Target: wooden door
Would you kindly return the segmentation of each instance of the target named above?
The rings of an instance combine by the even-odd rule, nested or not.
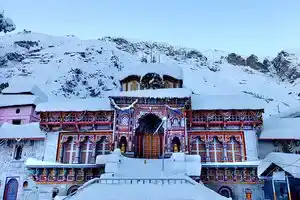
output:
[[[158,134],[152,135],[154,134],[145,134],[143,137],[143,157],[146,158],[158,158],[160,155],[160,147],[161,145],[160,140],[160,136]]]

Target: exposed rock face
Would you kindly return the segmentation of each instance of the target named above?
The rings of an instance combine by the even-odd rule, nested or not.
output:
[[[268,62],[267,60],[263,60],[267,62],[265,63],[261,63],[258,61],[258,57],[255,55],[253,54],[249,56],[246,60],[246,65],[252,68],[253,69],[263,72],[267,72],[269,71],[268,66]]]
[[[300,76],[300,71],[299,73],[300,65],[299,63],[297,63],[293,62],[294,59],[297,59],[294,54],[289,54],[288,52],[282,51],[270,62],[274,65],[273,66],[278,76],[283,80],[288,80],[293,81],[299,78]]]
[[[241,57],[241,56],[234,53],[230,53],[229,55],[228,53],[227,59],[226,57],[228,63],[233,64],[231,65],[245,66],[246,64],[246,63],[245,59]]]
[[[15,41],[14,44],[24,48],[29,49],[32,47],[38,46],[38,42],[34,41]]]

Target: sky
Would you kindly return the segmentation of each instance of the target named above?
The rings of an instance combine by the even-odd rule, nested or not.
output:
[[[0,9],[4,10],[6,16],[11,18],[17,26],[17,31],[28,30],[59,36],[72,34],[82,39],[94,39],[106,36],[118,36],[130,39],[165,42],[175,45],[200,49],[217,49],[246,55],[255,54],[261,56],[273,56],[283,49],[300,49],[300,0],[193,0],[119,0],[0,0]]]

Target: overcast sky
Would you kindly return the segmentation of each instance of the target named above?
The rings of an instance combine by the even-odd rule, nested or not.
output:
[[[121,36],[133,39],[160,41],[182,46],[204,49],[218,49],[232,52],[236,52],[246,55],[253,53],[260,55],[273,55],[282,49],[295,48],[300,48],[300,0],[174,0],[60,0],[0,0],[0,9],[4,10],[6,15],[14,20],[18,31],[25,29],[55,35],[62,35],[73,34],[82,39],[92,39],[104,36]]]

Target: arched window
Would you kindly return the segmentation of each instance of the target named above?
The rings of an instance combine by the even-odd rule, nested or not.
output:
[[[22,145],[16,145],[15,149],[14,158],[16,160],[20,160],[22,156]]]
[[[242,151],[240,143],[238,142],[234,136],[233,135],[230,139],[230,140],[227,146],[228,161],[231,162],[241,162],[242,160],[242,154],[241,149]]]
[[[14,178],[11,179],[7,182],[5,186],[3,200],[15,200],[17,199],[18,187],[18,181]]]
[[[192,144],[191,150],[191,154],[192,154],[200,155],[201,156],[201,160],[202,162],[206,162],[206,150],[205,141],[202,141],[200,137],[197,137],[195,141]]]
[[[96,155],[101,155],[108,154],[110,152],[109,147],[109,141],[108,141],[106,136],[102,136],[100,140],[100,142],[99,140],[96,144]]]
[[[172,119],[174,120],[171,121],[172,126],[175,127],[180,127],[181,125],[181,121],[177,118],[176,117]]]
[[[74,159],[75,159],[75,155],[76,149],[75,142],[73,138],[74,137],[69,137],[67,141],[64,143],[63,144],[63,163],[69,163],[69,164],[73,163]]]
[[[83,142],[80,142],[80,159],[79,163],[83,164],[92,163],[93,160],[92,159],[93,150],[92,143],[89,138],[90,137],[86,136]]]
[[[222,162],[223,160],[223,150],[222,143],[219,141],[217,137],[214,137],[213,141],[210,143],[209,147],[209,151],[210,161],[213,162]]]
[[[225,197],[230,198],[232,197],[232,191],[229,187],[225,186],[224,186],[220,188],[218,192],[219,194]]]

